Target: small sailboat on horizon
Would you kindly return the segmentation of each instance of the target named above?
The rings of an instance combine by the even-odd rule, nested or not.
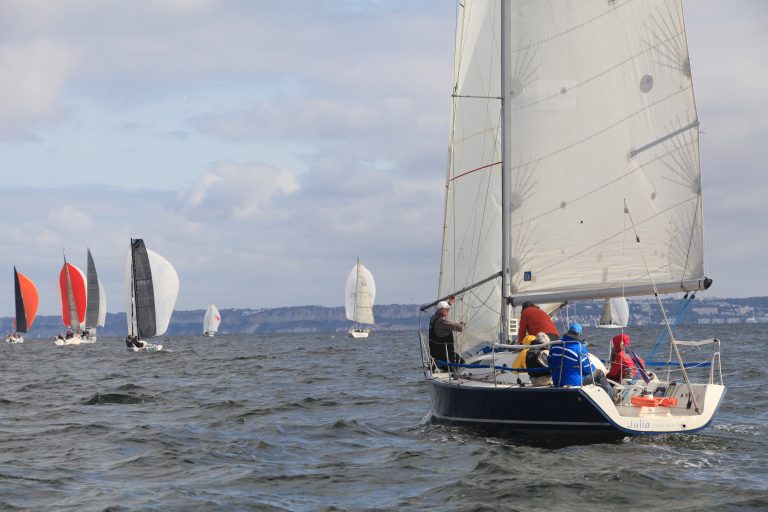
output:
[[[14,332],[9,334],[5,338],[6,342],[14,344],[20,344],[24,342],[23,335],[27,333],[35,318],[39,302],[39,296],[38,291],[34,283],[22,273],[17,270],[14,265],[14,289],[15,307]]]
[[[349,329],[348,336],[355,338],[367,338],[373,330],[369,327],[363,328],[361,324],[373,325],[375,323],[372,309],[375,298],[376,289],[374,280],[371,273],[358,259],[354,267],[350,272],[346,281],[345,309],[346,313],[346,318],[354,322],[354,326]]]
[[[171,263],[161,255],[147,248],[142,239],[132,239],[126,259],[124,281],[128,329],[128,335],[125,341],[127,350],[134,352],[153,352],[163,350],[163,344],[148,343],[145,339],[161,336],[167,331],[179,292],[179,277]]]
[[[211,302],[205,313],[203,321],[203,335],[209,337],[214,337],[219,328],[221,321],[220,313],[217,307]]]
[[[604,300],[600,318],[596,327],[605,329],[620,328],[624,328],[628,326],[629,320],[629,306],[625,297],[616,297]]]

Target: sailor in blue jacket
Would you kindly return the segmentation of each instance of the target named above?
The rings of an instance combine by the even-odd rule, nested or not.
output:
[[[582,386],[585,377],[590,376],[596,369],[590,362],[587,349],[584,343],[583,330],[581,324],[574,322],[569,325],[568,332],[562,336],[562,344],[552,344],[548,358],[548,364],[552,374],[553,383],[554,387],[571,386]]]

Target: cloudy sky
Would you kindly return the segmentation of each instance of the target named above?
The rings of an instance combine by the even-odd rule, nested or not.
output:
[[[453,0],[135,0],[130,2],[93,0],[0,0],[0,199],[2,203],[0,269],[6,268],[0,316],[12,314],[12,264],[35,281],[41,293],[40,314],[55,314],[59,307],[56,284],[63,248],[70,261],[84,268],[86,246],[90,247],[107,290],[110,312],[122,311],[122,268],[130,236],[140,238],[174,263],[182,280],[178,309],[201,309],[211,300],[221,307],[272,307],[303,304],[342,305],[344,280],[358,255],[376,276],[378,304],[423,302],[433,299],[437,288],[455,20]],[[686,7],[688,36],[701,124],[708,272],[716,281],[709,296],[736,297],[767,295],[765,223],[768,211],[768,152],[768,2],[757,0],[687,0]]]

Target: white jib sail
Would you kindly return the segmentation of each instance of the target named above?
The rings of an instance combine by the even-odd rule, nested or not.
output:
[[[512,3],[511,50],[507,63],[512,78],[504,99],[514,121],[506,129],[511,152],[509,196],[510,278],[513,296],[558,293],[637,285],[650,287],[653,282],[676,282],[703,278],[703,238],[698,125],[680,0],[609,1],[599,0],[519,0]],[[459,6],[445,223],[439,297],[468,286],[501,270],[500,110],[499,0],[467,0]],[[497,340],[501,295],[499,279],[466,293],[454,309],[454,319],[468,322],[467,332],[456,340],[460,351],[480,341]],[[641,244],[634,243],[633,221]],[[632,219],[624,213],[625,201]]]
[[[98,317],[97,326],[102,327],[105,325],[106,313],[107,313],[106,300],[106,296],[102,282],[99,277],[98,282],[99,295],[100,297],[99,302]]]
[[[351,271],[346,281],[345,292],[345,307],[347,319],[357,323],[374,324],[373,310],[372,309],[375,298],[376,289],[374,280],[370,271],[358,261]]]
[[[204,316],[204,332],[213,333],[217,332],[221,322],[221,319],[219,311],[215,305],[211,304],[207,309]]]

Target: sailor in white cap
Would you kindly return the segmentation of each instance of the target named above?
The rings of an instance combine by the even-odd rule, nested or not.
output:
[[[444,362],[458,363],[462,361],[458,354],[455,353],[454,346],[453,332],[462,332],[465,326],[464,322],[456,323],[449,320],[448,317],[452,305],[447,301],[441,301],[437,304],[435,314],[430,318],[429,337],[429,341],[430,355],[435,361],[436,366],[441,369],[448,369]]]

